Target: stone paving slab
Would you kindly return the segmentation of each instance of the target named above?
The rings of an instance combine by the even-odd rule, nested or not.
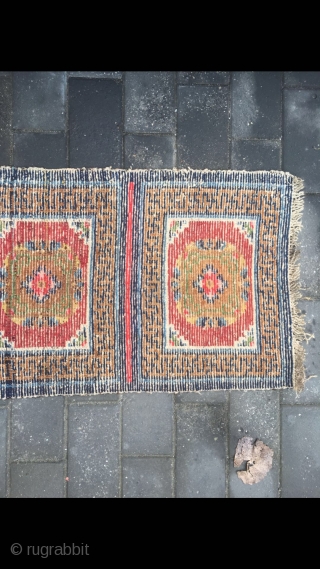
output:
[[[277,498],[279,489],[280,438],[279,440],[280,421],[279,392],[275,390],[265,391],[234,391],[230,395],[229,438],[229,454],[230,458],[229,467],[229,496],[232,498]],[[261,482],[253,485],[247,485],[242,482],[236,474],[237,470],[233,465],[235,451],[238,440],[245,436],[251,437],[254,439],[258,439],[270,447],[274,452],[272,469]],[[245,470],[245,463],[238,469],[240,470]]]
[[[225,405],[193,404],[178,404],[176,414],[177,427],[176,444],[176,497],[181,498],[224,498],[226,494],[226,447],[227,415]]]
[[[298,405],[296,406],[283,406],[282,411],[282,465],[281,496],[284,498],[294,497],[295,498],[320,498],[320,406],[308,406]]]
[[[14,137],[13,164],[22,167],[28,167],[63,168],[67,166],[67,141],[65,132],[57,133],[23,132],[15,132]]]
[[[84,405],[71,404],[69,410],[68,465],[68,497],[102,497],[109,498],[119,497],[120,482],[119,478],[120,454],[120,408],[118,403],[107,403],[99,405],[88,404]]]
[[[284,129],[283,160],[284,170],[303,178],[305,183],[305,191],[311,193],[320,192],[320,89],[296,90],[284,89]]]
[[[311,71],[291,71],[284,73],[284,81],[286,87],[295,87],[299,88],[306,87],[304,88],[316,87],[320,87],[320,71],[309,72]]]
[[[299,237],[300,265],[300,287],[303,298],[311,300],[316,298],[320,300],[320,194],[306,194],[304,202],[304,210],[302,218],[303,228]]]
[[[239,139],[232,142],[232,168],[242,170],[280,170],[281,145],[279,140],[243,140]]]
[[[183,392],[176,394],[176,402],[179,403],[227,403],[228,399],[229,392],[221,390],[217,391]]]
[[[12,82],[10,78],[5,76],[0,76],[0,161],[1,165],[12,165]]]
[[[32,463],[13,463],[11,466],[11,489],[10,498],[64,498],[63,463]]]
[[[132,456],[137,455],[164,455],[173,456],[173,395],[162,393],[133,393],[131,394],[126,394],[123,399],[123,435],[122,450],[123,454]]]
[[[234,138],[247,139],[279,139],[281,135],[281,94],[282,74],[279,72],[237,72],[233,74],[232,87],[232,135]]]
[[[306,322],[306,340],[303,344],[306,352],[305,366],[306,372],[306,377],[311,378],[306,381],[304,389],[301,393],[297,393],[293,390],[289,389],[283,390],[282,395],[282,404],[316,404],[320,405],[320,300],[315,301],[300,301],[299,305],[301,310],[305,314]]]
[[[69,108],[68,112],[69,124],[69,153],[70,167],[122,167],[122,85],[117,81],[109,79],[69,78]]]
[[[53,461],[60,461],[63,457],[63,430],[64,408],[64,399],[61,397],[35,397],[37,398],[17,399],[12,401],[11,454],[11,460],[27,461],[34,460],[44,461],[48,460]]]
[[[141,457],[137,458],[123,458],[123,480],[122,485],[124,498],[173,498],[173,460],[169,458],[161,458],[151,457],[145,458]]]
[[[88,79],[95,78],[103,78],[122,79],[122,72],[118,71],[69,71],[68,73],[69,77],[73,77],[90,78]]]
[[[143,134],[139,135],[128,134],[125,138],[125,168],[156,168],[173,168],[175,165],[175,137],[171,135],[147,135]]]
[[[229,150],[228,131],[229,127],[228,108],[229,88],[225,86],[216,86],[196,85],[192,86],[178,86],[178,93],[177,160],[178,168],[200,168],[219,169],[228,168],[229,162]]]
[[[127,72],[125,80],[125,132],[144,133],[174,133],[176,126],[175,73],[171,72]]]
[[[225,85],[229,83],[230,79],[230,73],[221,71],[213,72],[204,71],[200,72],[196,71],[194,72],[178,72],[177,80],[179,84],[187,85],[202,84],[208,85],[215,84],[220,84]]]
[[[66,72],[13,72],[13,127],[16,129],[50,131],[64,130],[66,122]]]

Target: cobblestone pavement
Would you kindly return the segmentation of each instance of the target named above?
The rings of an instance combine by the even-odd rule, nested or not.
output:
[[[308,339],[305,343],[307,376],[313,375],[299,397],[291,390],[173,394],[137,394],[39,398],[0,402],[0,497],[320,497],[320,72],[0,72],[0,164],[51,168],[74,167],[177,168],[244,169],[280,169],[304,178],[306,195],[301,238],[301,284],[303,295],[301,306],[306,315]],[[255,486],[246,486],[238,479],[232,462],[237,440],[245,434],[262,440],[274,450],[274,466],[265,479]]]

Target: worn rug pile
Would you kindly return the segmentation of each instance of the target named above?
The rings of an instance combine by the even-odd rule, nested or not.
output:
[[[304,322],[297,306],[299,295],[299,272],[297,249],[303,204],[302,181],[287,173],[275,171],[265,172],[225,171],[77,169],[59,170],[0,168],[0,386],[2,398],[48,395],[140,391],[195,391],[220,389],[268,389],[290,387],[300,390],[304,383],[303,350]]]

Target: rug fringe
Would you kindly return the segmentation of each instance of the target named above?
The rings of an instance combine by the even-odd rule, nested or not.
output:
[[[289,240],[289,279],[290,297],[292,321],[293,361],[293,386],[296,392],[302,392],[306,378],[304,363],[305,357],[305,350],[302,343],[305,338],[305,318],[298,306],[298,302],[302,296],[300,289],[300,266],[299,262],[300,252],[297,248],[299,234],[302,227],[302,216],[304,203],[303,180],[297,177],[293,177],[293,190],[290,231]]]

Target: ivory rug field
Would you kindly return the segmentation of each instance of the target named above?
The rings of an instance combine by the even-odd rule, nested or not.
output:
[[[285,172],[77,169],[56,170],[4,168],[0,169],[0,382],[2,398],[45,395],[140,391],[193,391],[219,389],[266,389],[286,387],[302,388],[304,378],[302,341],[304,332],[303,318],[297,307],[299,296],[299,268],[297,262],[297,245],[303,205],[302,181]]]

